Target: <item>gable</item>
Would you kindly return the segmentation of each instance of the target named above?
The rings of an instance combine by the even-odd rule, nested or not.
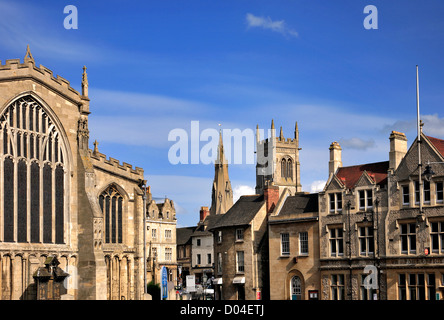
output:
[[[375,185],[374,177],[370,176],[372,175],[366,172],[368,171],[364,171],[364,172],[355,184],[354,188],[359,187],[366,187]]]
[[[418,147],[417,140],[416,138],[402,160],[399,165],[395,172],[398,181],[408,180],[410,176],[418,176]],[[423,172],[428,162],[443,162],[443,157],[439,150],[431,141],[428,137],[422,135],[421,152],[421,161],[423,165]],[[444,175],[444,169],[442,165],[434,165],[433,169],[437,175]],[[431,138],[434,142],[440,141],[444,141],[439,139]]]
[[[326,186],[324,189],[324,192],[331,191],[335,191],[339,189],[340,190],[344,189],[344,185],[335,174],[332,178],[330,181]]]

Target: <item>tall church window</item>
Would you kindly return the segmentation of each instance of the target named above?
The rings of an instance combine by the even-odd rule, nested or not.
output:
[[[123,241],[123,198],[117,189],[115,185],[110,185],[99,197],[99,204],[103,213],[104,220],[105,226],[105,243],[122,243]]]
[[[291,179],[293,178],[293,161],[290,159],[288,159],[287,162],[287,173],[286,178]]]
[[[287,163],[286,159],[282,159],[281,162],[281,177],[284,178],[286,177],[287,173]]]
[[[66,150],[60,137],[60,133],[55,123],[42,105],[30,95],[17,99],[4,109],[0,117],[0,162],[0,177],[2,189],[0,193],[0,226],[3,230],[3,237],[0,241],[7,242],[36,243],[65,243],[64,227],[66,203],[65,199],[66,179],[66,166],[63,154]]]
[[[293,162],[291,158],[285,159],[287,158],[283,158],[281,161],[281,177],[287,179],[293,179]]]

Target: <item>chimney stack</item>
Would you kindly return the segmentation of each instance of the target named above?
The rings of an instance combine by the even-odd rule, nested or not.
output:
[[[204,221],[209,214],[209,208],[207,207],[202,206],[200,210],[200,221]]]
[[[337,143],[336,141],[331,144],[329,149],[330,151],[329,171],[329,175],[330,177],[333,173],[334,175],[336,171],[339,167],[342,167],[342,155],[341,157],[342,150],[338,142]]]
[[[273,183],[269,181],[268,180],[264,190],[264,197],[266,202],[266,206],[267,214],[272,212],[274,209],[279,199],[279,187],[275,185],[271,184]]]
[[[404,133],[399,132],[395,131],[392,131],[389,138],[390,142],[389,163],[389,169],[391,169],[396,170],[401,161],[405,155],[407,151],[407,139]]]

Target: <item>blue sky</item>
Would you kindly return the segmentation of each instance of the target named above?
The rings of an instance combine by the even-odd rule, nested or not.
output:
[[[444,76],[444,2],[438,0],[422,1],[365,1],[353,0],[321,1],[209,0],[147,1],[0,1],[0,60],[23,58],[28,43],[38,66],[42,64],[70,81],[75,89],[80,90],[82,67],[87,65],[90,89],[91,111],[89,126],[91,148],[94,140],[99,141],[99,150],[106,155],[142,168],[156,198],[166,197],[175,200],[179,227],[197,223],[200,206],[210,206],[214,165],[171,165],[168,160],[168,150],[174,143],[168,140],[168,133],[175,128],[190,130],[190,121],[199,121],[201,130],[208,128],[250,129],[269,128],[272,117],[278,129],[282,125],[286,137],[292,137],[295,120],[299,124],[300,138],[301,182],[305,191],[313,191],[323,185],[328,175],[328,148],[331,142],[339,141],[343,149],[342,156],[344,165],[388,160],[389,135],[392,130],[405,132],[410,142],[415,138],[416,104],[416,64],[420,69],[420,102],[425,134],[444,139]],[[236,195],[251,192],[255,184],[255,165],[230,165],[229,174]],[[378,10],[378,30],[366,30],[363,25],[365,5],[374,4]],[[71,4],[78,8],[78,30],[66,30],[63,26],[65,6]]]

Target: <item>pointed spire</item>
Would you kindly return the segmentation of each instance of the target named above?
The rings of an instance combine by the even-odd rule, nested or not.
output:
[[[217,157],[215,164],[215,175],[213,183],[212,194],[212,201],[210,211],[211,214],[224,214],[232,206],[233,202],[233,195],[231,185],[228,174],[228,163],[224,155],[223,143],[222,134],[222,130],[220,130],[219,137],[219,143]]]
[[[87,69],[85,65],[83,68],[82,83],[82,95],[86,97],[88,97],[88,80],[86,70]]]
[[[224,153],[223,145],[222,132],[220,128],[219,137],[219,142],[217,155],[216,164],[217,164],[221,165],[226,163]]]
[[[28,60],[34,61],[34,59],[30,51],[30,48],[28,43],[26,53],[24,59],[25,61]]]
[[[274,120],[275,119],[272,119],[271,128],[271,129],[275,129]]]
[[[284,140],[283,132],[282,125],[280,128],[280,133],[279,140],[282,141]]]

